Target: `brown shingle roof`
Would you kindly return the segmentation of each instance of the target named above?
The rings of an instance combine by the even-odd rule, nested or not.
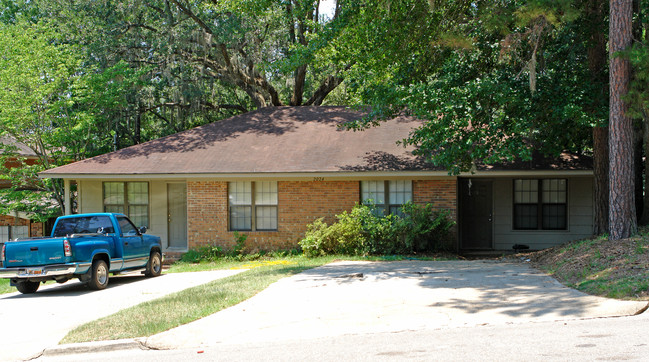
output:
[[[236,173],[285,173],[318,172],[414,170],[431,169],[431,165],[412,155],[413,147],[405,148],[395,143],[407,137],[412,129],[422,122],[408,117],[400,117],[387,121],[380,126],[361,131],[341,130],[338,126],[345,122],[358,119],[362,116],[362,112],[340,107],[272,107],[250,112],[121,150],[42,172],[42,176],[71,175],[203,174]]]
[[[7,135],[3,135],[5,136],[0,136],[0,144],[3,151],[6,151],[6,147],[9,149],[9,153],[18,155],[24,157],[37,157],[36,153],[26,145],[17,141],[16,139]]]
[[[408,137],[412,129],[420,125],[423,121],[403,116],[382,122],[380,126],[361,131],[342,130],[338,125],[361,118],[364,112],[341,107],[312,107],[271,107],[250,112],[145,143],[42,172],[44,177],[54,177],[67,175],[95,175],[103,177],[125,175],[205,174],[292,173],[372,171],[440,171],[445,174],[444,170],[412,155],[413,147],[404,148],[396,143]],[[552,159],[536,155],[532,161],[521,161],[492,165],[478,164],[477,172],[532,170],[576,171],[592,170],[592,158],[567,154],[562,154],[560,158]]]

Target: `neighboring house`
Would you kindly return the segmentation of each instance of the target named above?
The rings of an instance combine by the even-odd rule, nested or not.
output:
[[[419,204],[432,203],[435,208],[451,210],[458,222],[457,247],[462,250],[510,250],[514,244],[525,244],[536,250],[591,235],[593,228],[593,175],[587,160],[567,156],[559,161],[479,167],[474,174],[453,176],[412,155],[412,149],[395,144],[422,122],[408,117],[400,117],[384,122],[379,127],[357,132],[342,130],[337,126],[347,121],[358,119],[362,113],[341,107],[276,107],[261,109],[135,146],[42,172],[40,177],[63,178],[66,185],[77,182],[79,212],[115,211],[127,213],[137,224],[148,226],[151,232],[161,236],[166,251],[183,251],[203,245],[234,246],[234,231],[247,235],[247,245],[252,249],[294,248],[303,236],[308,224],[321,217],[330,222],[340,213],[367,199],[371,199],[381,207],[393,211],[408,200]]]
[[[4,215],[0,214],[0,243],[11,239],[35,236],[43,236],[45,225],[40,222],[35,222],[30,219],[29,215],[23,212],[15,211]],[[20,165],[20,160],[24,160],[25,164],[32,165],[38,162],[38,157],[30,148],[10,137],[3,135],[0,139],[0,145],[2,148],[2,152],[8,156],[5,160],[4,166],[7,168],[12,168]],[[0,189],[6,189],[11,187],[11,181],[2,179],[0,182]]]

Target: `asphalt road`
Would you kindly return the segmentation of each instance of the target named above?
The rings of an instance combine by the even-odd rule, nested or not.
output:
[[[484,261],[402,261],[398,262],[339,262],[312,269],[277,282],[247,301],[202,319],[147,338],[118,342],[89,343],[83,347],[97,353],[80,358],[155,359],[176,358],[181,351],[190,359],[234,360],[407,359],[430,360],[439,355],[449,360],[484,359],[498,360],[529,355],[533,359],[561,359],[561,349],[584,349],[577,357],[598,355],[600,346],[616,346],[615,351],[646,352],[645,347],[635,334],[607,333],[608,323],[597,325],[587,319],[632,315],[646,307],[647,302],[625,302],[589,296],[566,287],[525,264]],[[0,318],[16,326],[17,330],[2,329],[0,339],[6,348],[37,350],[47,346],[45,357],[63,352],[63,361],[78,357],[72,353],[80,345],[54,346],[74,325],[106,315],[132,304],[157,297],[169,291],[171,285],[187,288],[186,282],[170,282],[182,276],[172,274],[149,280],[135,279],[111,281],[111,287],[102,292],[90,292],[82,286],[54,286],[31,296],[15,295],[0,297]],[[647,323],[646,317],[629,318],[634,329]],[[188,273],[184,278],[199,285],[199,274]],[[171,349],[180,350],[161,353],[140,350],[141,346],[151,349]],[[588,337],[590,329],[602,331]],[[145,289],[145,283],[160,283]],[[216,272],[207,279],[223,276]],[[76,321],[67,321],[68,316],[75,316]]]
[[[100,358],[104,362],[151,361],[168,362],[197,361],[362,361],[617,361],[646,361],[649,355],[649,343],[645,332],[649,326],[649,315],[629,317],[602,318],[566,321],[531,322],[491,326],[455,327],[395,332],[353,334],[303,340],[284,340],[280,338],[273,342],[260,343],[256,342],[218,345],[205,348],[166,350],[133,350],[59,356],[39,358],[42,362],[69,361],[86,361]]]
[[[36,294],[24,295],[17,292],[0,295],[0,361],[23,360],[39,355],[45,348],[56,346],[69,331],[80,325],[114,313],[122,309],[177,291],[241,272],[243,270],[225,270],[205,272],[164,274],[155,278],[146,278],[139,274],[127,275],[111,277],[107,288],[100,291],[92,291],[83,284],[76,280],[61,284],[50,283],[43,285]]]

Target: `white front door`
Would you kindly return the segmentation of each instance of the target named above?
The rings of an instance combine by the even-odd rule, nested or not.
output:
[[[167,247],[170,249],[178,249],[187,250],[187,188],[185,183],[169,183],[167,186],[168,208],[168,243]]]

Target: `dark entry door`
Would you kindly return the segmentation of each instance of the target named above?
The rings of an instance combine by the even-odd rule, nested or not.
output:
[[[469,179],[460,179],[460,220],[461,242],[461,249],[493,249],[492,224],[493,216],[492,181]]]

